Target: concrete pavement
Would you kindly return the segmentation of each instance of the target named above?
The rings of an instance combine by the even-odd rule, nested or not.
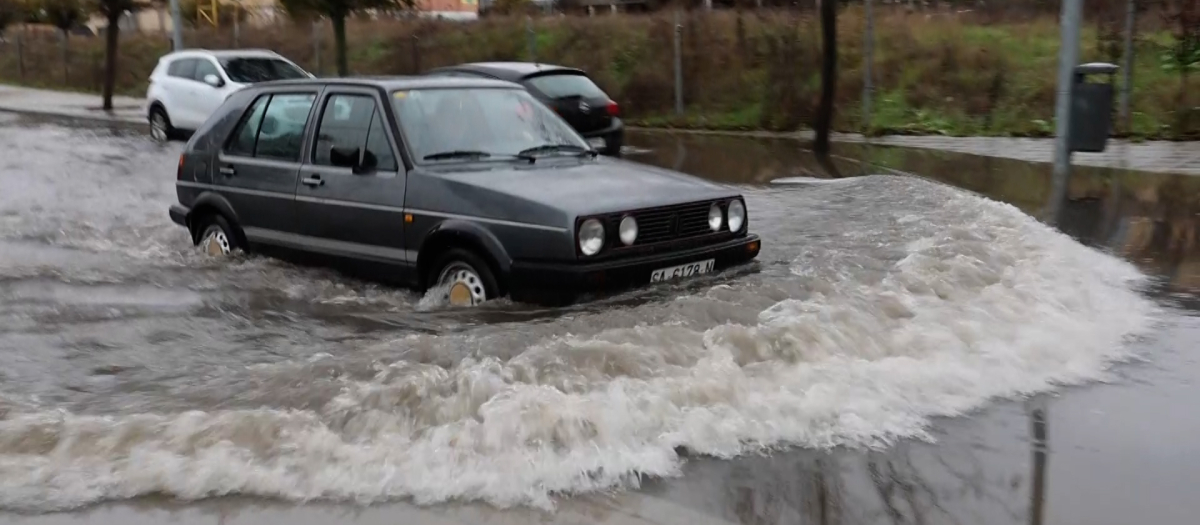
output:
[[[127,123],[146,123],[144,98],[114,97],[114,112],[101,111],[101,97],[95,95],[0,85],[0,111]],[[1200,142],[1181,142],[1159,141],[1135,142],[1114,139],[1104,153],[1075,153],[1072,160],[1075,165],[1200,176]],[[834,141],[849,143],[869,143],[878,145],[928,149],[1046,163],[1053,162],[1053,140],[1042,138],[913,136],[889,136],[868,139],[859,134],[835,134]],[[812,137],[812,132],[780,133],[757,132],[745,133],[687,131],[685,133],[738,135],[777,138],[807,139]]]
[[[1200,142],[1193,141],[1185,142],[1158,141],[1133,142],[1126,140],[1111,140],[1105,152],[1097,153],[1073,153],[1072,158],[1073,165],[1191,175],[1200,176]],[[870,139],[870,143],[880,145],[931,149],[1044,163],[1054,163],[1054,140],[1046,138],[977,137],[912,136],[888,136]],[[864,138],[858,136],[856,142],[864,142]]]
[[[1053,163],[1054,140],[1049,138],[914,136],[891,136],[867,138],[859,134],[834,133],[831,138],[835,142],[937,150],[991,157],[1042,163]],[[1111,139],[1106,152],[1099,153],[1073,153],[1072,165],[1200,176],[1200,141],[1147,141],[1139,142]],[[726,135],[799,140],[811,140],[814,134],[808,130],[790,133],[764,132],[730,132],[687,130],[668,130],[649,128],[630,128],[651,132],[696,134],[705,135]]]
[[[113,111],[107,112],[102,109],[102,97],[98,95],[37,89],[4,85],[0,85],[0,111],[29,114],[93,120],[109,122],[140,123],[147,123],[144,111],[144,99],[120,96],[115,96],[113,101],[114,107]]]

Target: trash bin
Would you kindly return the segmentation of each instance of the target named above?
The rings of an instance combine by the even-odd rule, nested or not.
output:
[[[1084,152],[1104,152],[1111,130],[1114,93],[1114,76],[1118,69],[1117,64],[1094,62],[1075,66],[1072,88],[1072,106],[1070,138],[1068,146],[1071,151]],[[1104,83],[1087,82],[1089,75],[1109,75],[1109,82]]]

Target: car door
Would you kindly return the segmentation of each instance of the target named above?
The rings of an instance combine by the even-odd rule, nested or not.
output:
[[[306,154],[296,192],[297,218],[312,249],[335,256],[404,265],[416,262],[404,249],[404,206],[406,179],[396,139],[392,132],[387,113],[391,109],[375,89],[346,87],[327,90],[322,99],[310,148]],[[356,169],[347,166],[345,154],[354,155],[367,167]]]
[[[210,58],[201,58],[196,61],[194,79],[197,84],[195,88],[196,95],[192,100],[193,109],[196,117],[200,122],[197,126],[202,125],[224,101],[231,88],[228,81],[221,72],[216,63]],[[207,83],[204,79],[211,74],[218,79],[219,84],[214,86]]]
[[[192,99],[194,95],[194,84],[195,70],[198,60],[190,57],[175,58],[169,66],[167,77],[164,81],[164,90],[167,95],[165,103],[169,117],[173,125],[178,128],[190,130],[196,130],[200,125],[196,121],[194,105]]]
[[[264,92],[251,103],[217,155],[212,178],[219,191],[233,206],[249,241],[273,244],[286,244],[288,235],[295,235],[298,230],[295,220],[295,188],[307,135],[307,126],[312,116],[319,89],[313,88],[290,88],[286,91]]]

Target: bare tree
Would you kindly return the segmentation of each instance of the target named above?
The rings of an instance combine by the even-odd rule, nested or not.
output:
[[[836,86],[837,64],[836,18],[837,0],[818,0],[820,5],[820,23],[823,39],[821,77],[822,90],[816,116],[814,151],[820,156],[827,156],[830,152],[830,136],[834,110],[833,105]]]
[[[285,10],[292,15],[316,14],[329,17],[333,29],[335,40],[337,70],[339,76],[347,76],[349,73],[346,42],[345,23],[347,17],[352,14],[369,10],[384,11],[392,11],[411,8],[416,0],[280,0]]]
[[[88,6],[81,0],[41,0],[39,4],[43,16],[46,22],[59,29],[61,34],[62,56],[64,83],[69,83],[69,39],[70,31],[80,25],[86,18]]]
[[[1164,67],[1179,73],[1181,84],[1179,94],[1178,109],[1180,132],[1184,131],[1191,112],[1188,102],[1188,92],[1189,74],[1194,71],[1200,71],[1200,0],[1169,0],[1163,14],[1164,19],[1172,29],[1173,42],[1164,55]]]
[[[23,19],[25,15],[25,5],[18,0],[0,0],[0,35],[3,35],[6,29],[10,26],[15,24]]]
[[[138,0],[93,0],[95,4],[95,10],[105,16],[107,24],[105,29],[106,49],[106,55],[102,94],[103,98],[103,109],[110,112],[113,108],[113,98],[118,67],[118,56],[120,21],[125,14],[135,12],[146,5]]]

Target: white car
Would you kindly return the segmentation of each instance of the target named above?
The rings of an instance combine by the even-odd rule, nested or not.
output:
[[[184,133],[196,131],[230,94],[248,85],[267,81],[315,77],[295,63],[274,52],[267,50],[221,50],[187,49],[162,56],[150,77],[146,100],[148,118],[154,140],[165,141]]]

